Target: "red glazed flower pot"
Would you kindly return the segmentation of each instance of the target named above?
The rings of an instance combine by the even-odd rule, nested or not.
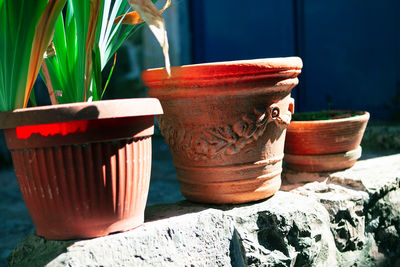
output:
[[[132,229],[142,224],[144,220],[144,211],[148,193],[151,165],[151,136],[154,130],[153,120],[155,114],[162,114],[162,108],[157,99],[126,99],[124,100],[111,100],[87,103],[66,104],[24,109],[0,113],[0,128],[4,129],[7,145],[11,152],[15,170],[22,194],[38,235],[57,240],[98,237],[114,232]]]
[[[272,195],[280,188],[285,131],[294,109],[294,103],[290,95],[292,89],[298,82],[297,76],[301,72],[302,64],[300,57],[265,59],[192,65],[173,67],[169,78],[164,69],[146,70],[142,75],[143,81],[149,88],[149,95],[160,99],[165,115],[158,117],[160,129],[172,153],[182,194],[188,199],[196,202],[215,203],[242,203],[266,198]]]
[[[298,117],[315,115],[327,117],[323,119],[313,120],[293,120],[287,130],[287,134],[285,144],[285,158],[288,168],[299,171],[333,171],[348,168],[354,165],[356,161],[361,155],[361,149],[360,144],[368,121],[370,116],[368,112],[348,111],[327,111],[316,113],[296,113]]]

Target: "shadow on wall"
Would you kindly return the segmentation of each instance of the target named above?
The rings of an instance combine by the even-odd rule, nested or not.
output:
[[[0,132],[0,169],[7,167],[10,167],[12,164],[11,156],[6,144],[3,131],[2,129]]]

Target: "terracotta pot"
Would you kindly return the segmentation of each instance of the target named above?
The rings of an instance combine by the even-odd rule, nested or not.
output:
[[[188,199],[196,202],[215,203],[242,203],[266,198],[272,195],[280,188],[284,141],[286,128],[290,121],[294,108],[294,102],[290,95],[292,89],[298,82],[297,76],[301,72],[302,64],[300,57],[265,59],[192,65],[172,68],[172,76],[168,77],[164,69],[146,70],[142,75],[143,80],[149,88],[149,94],[160,99],[165,115],[158,117],[160,129],[172,153],[182,194]]]
[[[370,116],[368,112],[348,111],[326,111],[319,114],[321,116],[333,117],[331,119],[315,120],[293,120],[288,128],[285,146],[285,161],[290,169],[301,171],[329,171],[338,170],[351,167],[361,155],[361,149],[360,144],[368,121]],[[309,116],[305,113],[297,113],[296,116]],[[309,114],[318,114],[316,113],[308,113]]]
[[[15,170],[22,194],[36,229],[38,235],[51,239],[70,239],[103,236],[113,232],[129,230],[143,223],[149,184],[151,165],[151,136],[154,130],[153,122],[155,114],[162,114],[162,109],[157,99],[128,99],[124,100],[111,100],[87,103],[66,104],[16,110],[12,112],[0,113],[0,128],[4,129],[7,145],[11,152]]]

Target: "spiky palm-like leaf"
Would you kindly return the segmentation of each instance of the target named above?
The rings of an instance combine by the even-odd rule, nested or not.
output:
[[[0,111],[12,110],[26,106],[28,98],[42,61],[44,52],[52,35],[55,21],[59,15],[66,0],[0,0]]]

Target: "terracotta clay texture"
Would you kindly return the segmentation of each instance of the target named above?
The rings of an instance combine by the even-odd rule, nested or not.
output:
[[[294,109],[294,101],[290,96],[292,88],[299,83],[297,77],[301,71],[302,63],[300,57],[265,59],[192,65],[172,68],[172,74],[169,78],[164,69],[146,70],[142,75],[143,80],[149,88],[149,95],[158,98],[166,115],[158,116],[158,120],[161,131],[172,153],[182,194],[189,200],[208,203],[242,203],[266,198],[272,195],[280,188],[284,142],[286,129]]]
[[[4,129],[7,145],[11,151],[15,170],[22,194],[34,224],[37,234],[50,239],[70,239],[103,236],[113,232],[129,230],[143,224],[144,214],[149,185],[151,166],[151,136],[154,131],[154,114],[162,114],[162,109],[157,99],[128,99],[74,104],[70,104],[23,109],[12,112],[0,113],[0,120]]]
[[[292,121],[287,130],[287,134],[285,144],[285,161],[290,169],[301,171],[330,171],[348,168],[354,165],[356,161],[361,155],[361,149],[360,144],[370,116],[368,112],[348,111],[329,111],[328,113],[344,114],[342,118],[335,118],[327,120],[303,121]]]
[[[345,169],[352,167],[361,156],[362,152],[361,146],[360,146],[354,150],[349,151],[340,153],[327,154],[317,155],[307,155],[285,154],[284,159],[289,168],[293,170],[305,172],[320,172],[333,171]]]

